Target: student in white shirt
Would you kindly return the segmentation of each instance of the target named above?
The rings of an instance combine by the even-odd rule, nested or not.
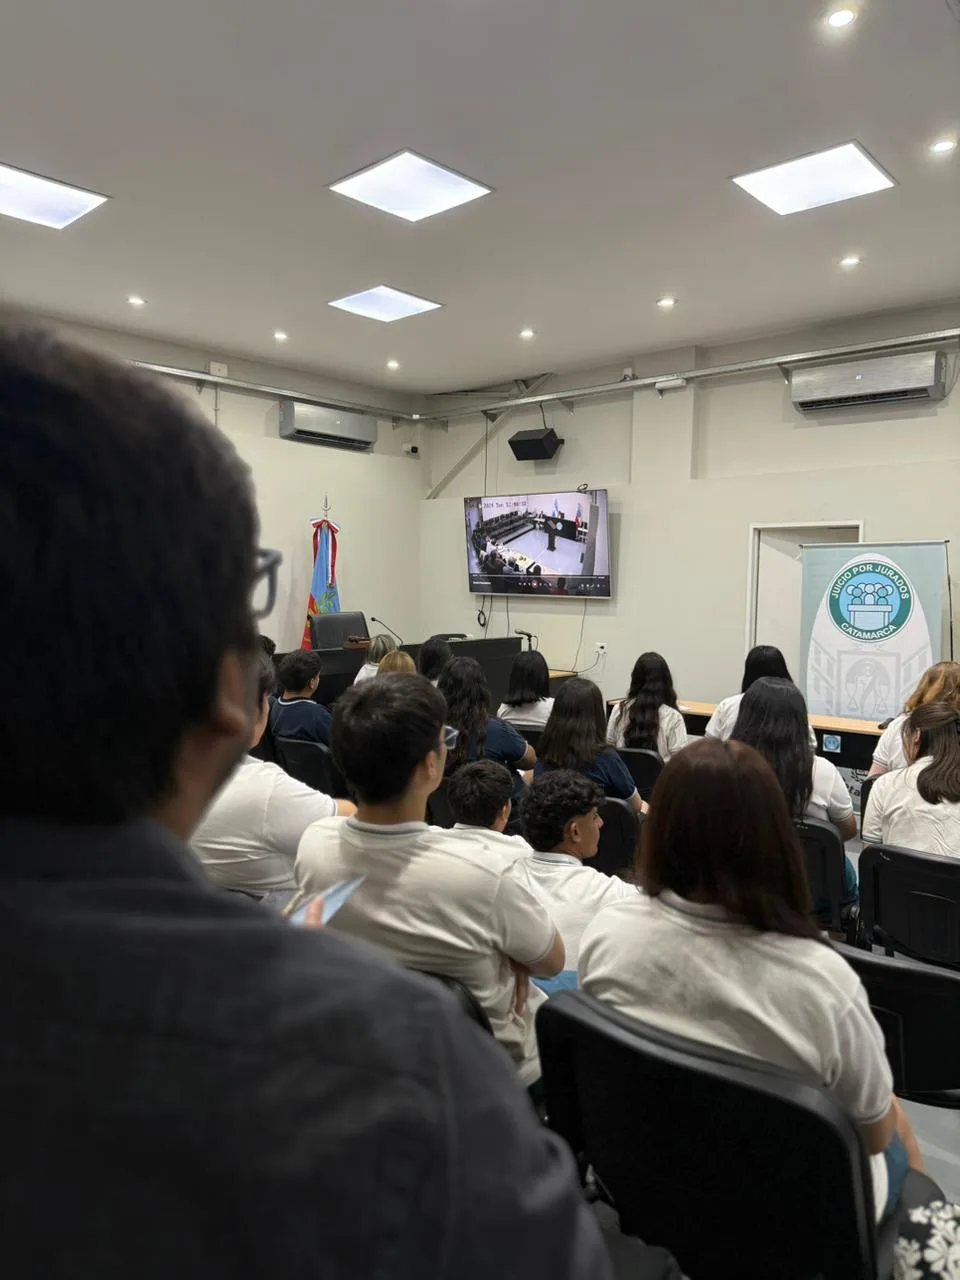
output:
[[[366,652],[366,660],[359,670],[353,683],[357,684],[377,676],[379,664],[386,655],[397,648],[396,640],[388,634],[380,633],[372,638]]]
[[[870,1156],[871,1160],[878,1218],[895,1205],[906,1172],[904,1154],[913,1168],[923,1169],[913,1133],[894,1095],[883,1035],[858,976],[819,932],[810,915],[811,903],[801,852],[778,779],[758,752],[742,743],[704,739],[686,748],[666,766],[654,790],[637,868],[642,894],[604,908],[584,931],[580,949],[580,978],[583,991],[656,1028],[796,1071],[830,1090],[855,1118]]]
[[[670,669],[662,656],[654,651],[640,654],[633,668],[629,692],[625,700],[611,712],[607,727],[607,741],[618,748],[646,749],[657,752],[665,762],[687,744],[686,726],[677,706],[677,698]]]
[[[246,755],[212,802],[191,838],[190,846],[210,879],[223,888],[242,891],[259,897],[272,890],[295,889],[294,865],[301,836],[309,825],[322,818],[356,813],[355,805],[347,800],[336,800],[292,778],[277,765]],[[264,652],[257,657],[260,710],[249,747],[256,748],[266,728],[270,709],[269,696],[275,680],[273,661]]]
[[[895,845],[931,854],[960,858],[960,717],[951,702],[941,701],[920,705],[907,716],[903,737],[908,767],[879,776],[870,791],[863,823],[863,841]]]
[[[506,834],[513,808],[512,799],[514,783],[510,770],[500,763],[484,758],[466,764],[449,776],[446,785],[446,799],[454,821],[453,831],[464,833],[472,841],[481,843],[494,859],[506,859],[510,863],[531,853],[530,845],[520,835]]]
[[[488,1016],[496,1038],[512,1057],[524,1085],[533,1086],[541,1076],[534,1027],[534,1011],[544,997],[537,990],[524,997],[529,976],[553,976],[564,968],[563,944],[548,913],[517,877],[509,860],[493,858],[480,840],[429,826],[424,821],[427,799],[443,779],[448,747],[456,741],[456,731],[445,726],[446,704],[440,692],[421,676],[389,675],[351,687],[334,705],[333,750],[336,763],[358,797],[358,814],[344,821],[325,819],[311,826],[301,840],[296,869],[297,880],[307,892],[322,892],[336,882],[362,875],[366,878],[328,927],[376,945],[408,967],[459,979],[474,995]]]
[[[598,811],[605,797],[599,785],[584,775],[570,770],[558,770],[534,780],[522,803],[522,831],[533,852],[517,865],[528,886],[543,901],[561,933],[566,953],[566,970],[558,979],[538,982],[548,992],[563,986],[575,986],[581,934],[602,906],[638,895],[636,887],[583,864],[596,856],[603,823]]]
[[[761,678],[753,683],[743,698],[732,737],[756,748],[772,767],[787,801],[789,811],[794,818],[811,818],[832,823],[844,841],[856,837],[857,829],[851,797],[841,775],[834,765],[821,756],[814,755],[809,743],[806,703],[799,689],[788,679]],[[848,857],[845,866],[845,902],[854,902],[857,896],[857,876]]]
[[[911,712],[928,703],[943,701],[950,703],[960,714],[960,663],[950,662],[940,662],[925,670],[912,694],[906,701],[903,713],[895,717],[881,734],[876,747],[868,777],[876,777],[893,770],[907,768],[908,760],[904,748],[903,735],[905,723]]]
[[[537,650],[527,650],[517,655],[512,665],[506,701],[500,705],[497,715],[499,719],[518,726],[537,728],[545,726],[555,703],[549,692],[549,669],[543,655]]]
[[[782,653],[776,646],[760,645],[750,650],[745,661],[741,692],[723,699],[716,707],[705,728],[705,736],[726,740],[732,735],[743,696],[759,678],[775,678],[793,682]],[[811,747],[816,751],[817,741],[813,729],[808,724],[807,729]]]

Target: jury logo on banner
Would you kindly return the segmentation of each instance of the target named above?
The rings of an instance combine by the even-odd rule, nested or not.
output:
[[[877,721],[898,713],[922,672],[933,660],[931,634],[915,589],[900,565],[877,553],[846,561],[831,577],[817,608],[806,657],[805,681],[809,712]]]
[[[828,591],[830,617],[841,632],[852,639],[872,643],[888,639],[903,629],[909,620],[913,608],[914,594],[907,580],[894,564],[878,560],[866,560],[858,564],[846,566],[835,578]]]

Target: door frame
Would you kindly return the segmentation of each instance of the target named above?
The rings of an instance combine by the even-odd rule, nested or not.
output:
[[[759,594],[759,553],[761,534],[767,531],[803,529],[820,530],[827,528],[856,529],[858,542],[864,542],[864,520],[847,518],[837,520],[758,522],[749,524],[746,615],[745,630],[745,653],[756,645],[757,613]]]

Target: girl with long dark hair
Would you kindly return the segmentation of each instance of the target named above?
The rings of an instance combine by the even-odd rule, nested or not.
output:
[[[584,774],[599,784],[607,796],[627,801],[637,812],[646,812],[646,806],[638,794],[635,782],[619,755],[606,743],[606,719],[602,695],[597,685],[581,676],[564,681],[556,695],[552,712],[538,744],[538,761],[535,773],[539,775],[553,769],[571,769]]]
[[[517,655],[511,668],[507,698],[498,711],[498,717],[502,720],[527,727],[541,727],[545,725],[553,708],[554,702],[549,690],[550,683],[549,672],[546,660],[538,650],[527,650]]]
[[[917,706],[907,718],[902,732],[908,767],[879,776],[871,789],[863,822],[863,840],[897,845],[932,854],[960,858],[960,716],[951,701],[937,701]]]
[[[878,1211],[895,1206],[908,1163],[923,1168],[915,1139],[895,1097],[882,1034],[857,974],[823,937],[813,921],[803,858],[781,785],[759,752],[741,742],[704,739],[687,747],[667,764],[654,788],[635,873],[643,894],[605,907],[583,931],[579,954],[580,987],[588,994],[645,1023],[723,1050],[738,1052],[798,1072],[830,1090],[858,1122],[876,1177]]]
[[[810,745],[806,703],[799,689],[790,680],[763,677],[754,682],[742,699],[732,738],[744,742],[758,750],[771,766],[784,794],[792,819],[812,818],[833,823],[844,841],[855,837],[857,830],[850,793],[837,768],[822,756],[815,755]],[[854,902],[857,896],[857,876],[848,857],[845,866],[845,902]]]
[[[685,721],[677,708],[677,698],[670,669],[664,658],[656,652],[647,652],[640,655],[633,668],[629,691],[625,700],[611,712],[606,731],[607,741],[614,746],[655,751],[666,761],[687,744]]]
[[[455,747],[448,752],[446,772],[450,774],[468,760],[486,757],[513,769],[531,769],[536,762],[536,753],[513,727],[489,715],[490,694],[484,673],[476,659],[469,657],[453,657],[444,665],[436,686],[447,702],[447,723],[458,730],[459,736]]]
[[[749,651],[745,660],[740,692],[723,699],[717,706],[705,728],[705,736],[725,740],[730,737],[738,715],[740,702],[743,696],[759,678],[771,678],[792,680],[782,653],[776,646],[758,645]],[[812,746],[816,747],[816,741],[811,731]]]

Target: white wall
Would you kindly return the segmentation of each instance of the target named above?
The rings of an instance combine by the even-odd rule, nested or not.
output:
[[[342,607],[382,616],[405,637],[419,637],[419,503],[427,487],[427,469],[421,460],[402,455],[402,443],[419,440],[423,429],[412,425],[395,429],[389,420],[380,421],[376,449],[362,454],[280,440],[277,430],[277,400],[177,381],[171,382],[231,439],[252,472],[261,524],[261,544],[283,552],[276,609],[260,626],[284,649],[300,645],[312,571],[312,518],[322,513],[324,494],[329,495],[331,517],[342,526],[337,571]],[[57,326],[65,335],[107,354],[175,367],[204,369],[208,358],[222,359],[221,355],[154,341],[132,334],[61,324]],[[285,368],[227,358],[230,377],[357,402],[383,404],[387,394]],[[390,407],[408,408],[411,402],[394,395]]]
[[[539,424],[539,411],[519,413],[505,424],[488,449],[487,488],[489,493],[574,488],[581,482],[610,489],[614,600],[587,604],[579,667],[593,663],[595,641],[606,641],[609,656],[593,673],[608,696],[623,692],[634,657],[648,647],[666,655],[683,696],[714,700],[738,687],[744,649],[749,525],[755,523],[863,520],[868,540],[960,538],[960,388],[937,406],[882,408],[810,419],[793,412],[782,376],[775,371],[689,385],[660,399],[651,391],[548,411],[548,418],[567,442],[555,461],[532,465],[515,462],[505,439],[516,429]],[[483,492],[484,469],[481,455],[447,483],[438,499],[421,504],[422,630],[461,629],[477,634],[476,599],[467,593],[461,497]],[[668,352],[636,360],[638,374],[706,366],[905,333],[925,332],[957,325],[958,307],[944,307],[721,348]],[[514,600],[510,601],[510,623],[539,633],[541,646],[552,666],[566,667],[574,660],[584,607],[580,600]],[[431,471],[435,484],[483,429],[471,419],[431,436]],[[508,632],[505,601],[498,598],[488,635]],[[611,380],[611,369],[575,378],[580,385]]]

